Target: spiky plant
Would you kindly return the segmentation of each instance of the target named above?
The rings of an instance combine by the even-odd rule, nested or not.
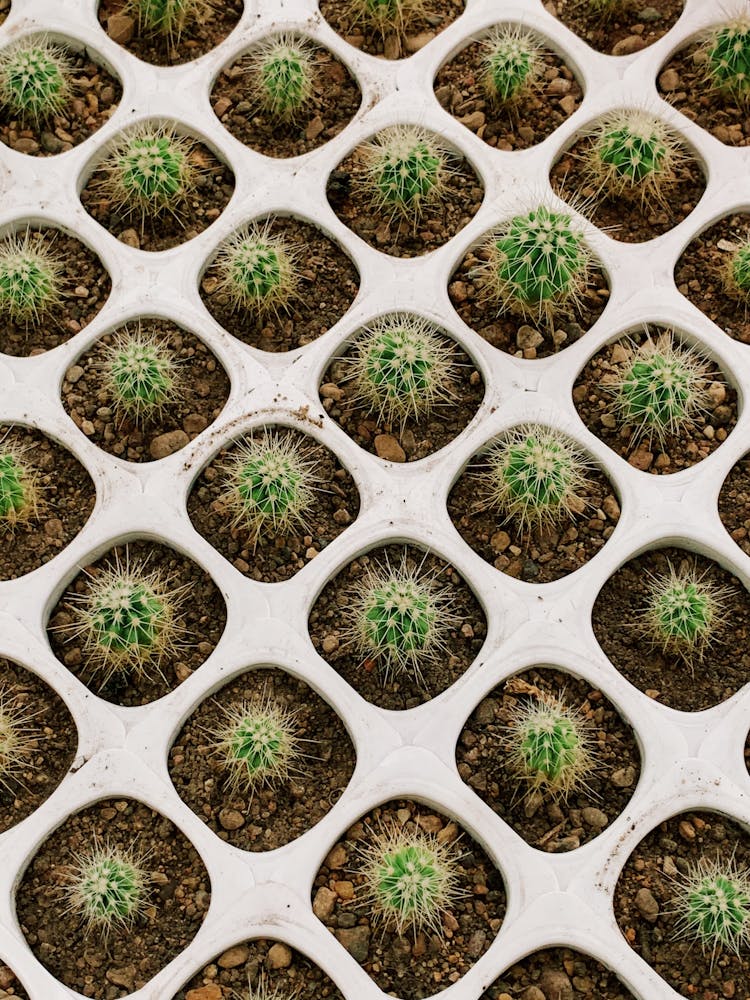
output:
[[[428,932],[441,936],[443,932],[443,919],[456,901],[464,895],[459,883],[458,849],[455,843],[440,842],[434,834],[401,828],[394,824],[374,833],[367,845],[361,847],[364,901],[375,919],[398,934]]]
[[[25,124],[39,125],[46,122],[63,111],[71,96],[73,71],[69,60],[63,48],[52,43],[42,36],[28,36],[11,43],[0,51],[0,102],[10,114]]]
[[[347,0],[346,12],[353,27],[360,24],[377,30],[383,35],[393,32],[402,36],[410,24],[425,16],[433,5],[427,0]]]
[[[746,307],[750,305],[750,237],[746,237],[732,252],[723,270],[724,288],[732,297],[744,303]]]
[[[559,312],[570,304],[576,305],[588,284],[592,257],[581,232],[569,214],[541,205],[525,214],[513,217],[492,233],[480,248],[486,258],[486,264],[480,268],[488,301],[502,311],[506,310],[551,321]]]
[[[483,457],[482,468],[477,477],[483,502],[498,515],[501,522],[512,518],[523,531],[557,524],[581,511],[585,506],[584,498],[588,490],[587,461],[578,448],[564,435],[555,429],[526,424],[513,429],[490,447]]]
[[[712,963],[719,953],[728,951],[738,954],[750,944],[750,868],[738,866],[733,857],[728,860],[703,857],[689,864],[688,870],[673,877],[673,912],[677,914],[675,937],[687,938],[699,942],[704,952],[711,952]]]
[[[713,29],[708,35],[703,48],[707,81],[713,89],[723,91],[731,95],[739,104],[746,105],[750,99],[750,16],[741,16]]]
[[[446,190],[446,178],[450,171],[447,151],[430,132],[415,125],[394,125],[380,131],[362,147],[365,168],[354,176],[364,195],[377,209],[416,223],[426,206],[432,206],[443,200]]]
[[[81,851],[65,869],[63,888],[67,911],[81,919],[86,935],[96,934],[105,939],[111,931],[128,930],[148,906],[148,891],[150,876],[144,865],[146,856],[134,847],[127,848],[107,842],[99,843],[95,841],[93,845]]]
[[[24,773],[35,765],[33,759],[37,744],[33,727],[29,725],[36,713],[27,709],[7,685],[0,683],[0,792],[11,794],[14,788],[22,781]]]
[[[127,0],[126,9],[134,14],[137,20],[140,33],[148,35],[161,35],[173,42],[177,41],[184,30],[191,25],[205,21],[214,11],[214,0]]]
[[[178,397],[180,386],[178,363],[173,352],[162,339],[139,328],[135,330],[125,330],[118,334],[104,350],[100,368],[102,382],[108,393],[113,408],[117,416],[130,418],[138,425],[160,415]]]
[[[274,984],[270,983],[264,969],[261,968],[254,986],[248,978],[247,990],[240,993],[234,992],[231,1000],[297,1000],[301,991],[301,987],[290,988],[278,983]]]
[[[593,13],[598,14],[603,20],[614,14],[616,10],[623,7],[630,0],[583,0],[582,6],[586,7]]]
[[[352,384],[351,403],[377,416],[378,421],[389,424],[411,417],[418,419],[429,415],[437,405],[454,399],[457,371],[455,350],[446,343],[438,327],[428,320],[412,315],[401,313],[380,318],[364,329],[347,359],[350,365],[348,377]]]
[[[708,389],[710,380],[708,360],[694,348],[682,346],[671,331],[665,331],[655,341],[648,337],[639,347],[631,342],[628,346],[628,358],[611,377],[606,387],[613,395],[616,414],[621,422],[633,427],[633,439],[643,438],[663,444],[668,436],[695,425],[700,414],[706,411],[709,402]]]
[[[13,323],[27,324],[38,321],[49,314],[62,300],[63,261],[50,248],[32,238],[28,231],[22,236],[11,236],[4,239],[0,245],[0,311],[6,314]]]
[[[217,291],[225,295],[232,310],[245,310],[261,317],[287,310],[298,295],[299,280],[298,263],[300,248],[281,234],[271,234],[270,224],[261,225],[254,223],[244,227],[225,240],[218,250],[214,264],[218,280]]]
[[[309,445],[290,432],[276,432],[264,429],[261,435],[242,440],[223,469],[226,487],[221,498],[224,507],[232,515],[232,525],[246,531],[254,545],[260,540],[272,542],[272,535],[284,535],[304,525],[313,505],[318,482],[315,463]]]
[[[510,767],[531,789],[565,797],[585,784],[585,778],[595,764],[592,734],[581,712],[565,703],[563,693],[557,698],[551,696],[519,702],[512,712],[504,742]]]
[[[650,578],[646,603],[639,615],[640,630],[652,645],[681,658],[689,663],[701,659],[727,620],[722,610],[729,592],[706,579],[706,573],[699,573],[694,565],[684,565],[677,569],[669,563],[667,572]]]
[[[41,490],[39,484],[39,473],[29,460],[26,449],[8,440],[7,435],[0,442],[0,531],[11,531],[18,524],[24,524],[37,517],[41,504]]]
[[[516,25],[502,25],[494,30],[484,43],[485,54],[483,61],[483,83],[490,100],[500,104],[512,104],[528,93],[538,81],[543,66],[541,45],[533,34]]]
[[[306,40],[285,35],[268,38],[249,53],[249,76],[252,83],[252,99],[270,118],[284,122],[293,121],[304,109],[312,95],[315,76],[313,49]]]
[[[677,168],[685,159],[677,133],[663,122],[639,108],[615,111],[601,119],[592,130],[592,142],[587,152],[586,171],[592,185],[606,197],[639,201],[645,206],[664,203],[678,176]]]

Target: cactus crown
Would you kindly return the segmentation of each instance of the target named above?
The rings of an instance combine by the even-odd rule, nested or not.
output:
[[[137,18],[140,31],[147,34],[159,34],[175,41],[189,24],[206,19],[213,10],[213,3],[209,0],[129,0],[127,7],[134,12]]]
[[[36,246],[28,233],[24,236],[6,238],[0,245],[0,307],[14,323],[26,323],[37,321],[61,301],[63,265],[57,256],[41,243]]]
[[[578,449],[562,434],[554,429],[528,425],[523,425],[515,428],[501,440],[495,443],[484,456],[484,468],[479,475],[486,503],[497,511],[503,519],[511,518],[517,520],[522,530],[556,524],[578,512],[586,505],[582,497],[587,488],[587,462]]]
[[[62,111],[70,98],[72,90],[72,72],[70,64],[63,49],[40,37],[26,37],[0,50],[0,103],[23,122],[37,124],[47,121]]]
[[[694,566],[684,566],[676,569],[670,564],[666,574],[652,578],[649,585],[647,603],[640,616],[643,632],[652,644],[681,657],[689,663],[693,659],[702,659],[704,653],[726,621],[721,609],[729,592],[705,579],[705,574],[700,574]]]
[[[145,857],[133,851],[107,843],[99,844],[95,842],[94,846],[76,856],[67,873],[65,889],[69,912],[75,913],[84,923],[86,934],[96,933],[105,938],[112,928],[123,929],[129,928],[146,907],[149,875],[144,867]]]
[[[16,524],[27,522],[35,517],[40,505],[40,490],[38,484],[38,473],[26,458],[24,449],[4,439],[0,443],[0,530],[12,530]]]
[[[750,304],[750,237],[748,237],[733,250],[724,269],[724,284],[727,292],[735,298],[744,301],[746,305]]]
[[[439,201],[444,196],[445,180],[448,170],[447,153],[429,132],[416,126],[396,125],[382,130],[365,146],[366,168],[360,180],[374,205],[381,209],[390,209],[393,214],[416,221],[422,213],[424,206]]]
[[[646,204],[663,201],[668,190],[676,179],[676,166],[684,159],[677,136],[667,125],[642,110],[632,109],[614,112],[601,120],[596,126],[589,156],[588,171],[593,183],[609,197],[622,197],[639,199]]]
[[[493,32],[485,42],[486,53],[483,62],[484,74],[483,79],[485,89],[491,100],[504,104],[512,103],[529,91],[538,79],[542,65],[540,44],[533,35],[517,26],[504,25]]]
[[[674,876],[674,912],[678,915],[675,936],[694,939],[715,958],[717,952],[726,950],[739,954],[750,942],[750,869],[738,867],[733,858],[727,861],[719,859],[712,860],[704,856],[689,865],[687,873]]]
[[[285,36],[267,39],[253,54],[251,74],[255,85],[255,98],[262,109],[269,115],[282,121],[292,121],[302,110],[312,95],[314,78],[314,68],[311,48],[305,41]]]
[[[297,264],[300,251],[281,234],[271,234],[269,225],[262,226],[251,224],[240,230],[223,243],[216,256],[215,267],[218,278],[217,289],[225,294],[232,309],[243,309],[261,316],[287,309],[298,293],[299,278]]]
[[[100,186],[105,194],[117,209],[128,214],[136,213],[158,215],[165,212],[176,214],[195,187],[198,173],[191,159],[193,141],[177,134],[173,128],[143,123],[120,137],[102,166],[105,176]]]
[[[0,791],[11,792],[14,786],[21,781],[24,771],[34,767],[33,758],[37,743],[29,723],[36,713],[28,712],[6,685],[0,683]]]
[[[160,414],[166,406],[176,399],[179,389],[178,365],[172,352],[163,340],[138,328],[136,331],[122,331],[106,349],[102,365],[102,380],[108,391],[114,408],[119,414],[132,418],[135,423],[140,423]]]
[[[735,19],[711,32],[705,45],[707,77],[714,88],[730,93],[739,103],[746,104],[750,98],[750,18],[744,16]]]

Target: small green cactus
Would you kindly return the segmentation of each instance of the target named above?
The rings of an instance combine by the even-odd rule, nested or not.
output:
[[[0,443],[0,531],[5,532],[12,531],[17,524],[24,524],[37,517],[41,504],[41,491],[38,483],[39,473],[31,464],[27,458],[25,449],[9,441],[6,436]]]
[[[353,388],[351,403],[365,409],[387,425],[411,417],[419,419],[430,414],[436,406],[454,399],[457,370],[454,350],[447,345],[437,326],[426,319],[408,314],[395,314],[378,319],[366,328],[356,341],[350,357],[350,378]]]
[[[712,30],[708,35],[704,48],[707,81],[714,89],[726,92],[740,104],[745,105],[750,101],[750,17],[742,16]]]
[[[588,463],[578,448],[557,430],[533,425],[519,425],[490,447],[483,457],[483,467],[478,476],[481,492],[487,506],[498,513],[502,522],[508,519],[515,519],[522,531],[555,525],[584,509],[588,482],[587,475]]]
[[[261,109],[272,118],[284,122],[293,121],[304,109],[312,95],[315,72],[312,47],[304,40],[284,35],[268,39],[251,52],[250,74],[253,84],[253,98]]]
[[[745,307],[750,306],[750,237],[747,237],[733,250],[723,271],[724,285],[727,292],[732,297],[745,303]]]
[[[644,635],[652,645],[681,658],[688,663],[701,659],[721,628],[726,622],[722,607],[728,594],[727,590],[705,580],[705,573],[699,574],[695,567],[686,565],[676,569],[670,564],[667,573],[650,579],[646,604],[639,616],[639,623]]]
[[[557,212],[541,205],[526,214],[513,217],[490,236],[481,248],[487,261],[481,269],[487,296],[491,304],[500,308],[501,312],[506,310],[551,321],[563,308],[579,300],[588,283],[592,257],[582,234],[569,214]]]
[[[62,285],[63,263],[52,250],[32,238],[28,232],[23,237],[11,236],[0,242],[0,308],[13,323],[26,324],[37,322],[49,314],[62,300]]]
[[[14,788],[22,783],[24,772],[34,767],[34,755],[37,745],[33,727],[29,725],[35,714],[29,711],[11,691],[7,685],[0,683],[0,791],[11,794]]]
[[[136,16],[140,33],[148,35],[161,35],[173,42],[177,41],[184,30],[191,25],[205,21],[214,11],[214,3],[210,0],[128,0],[126,8]]]
[[[543,64],[541,56],[542,47],[533,34],[515,25],[503,25],[495,30],[484,42],[485,54],[483,62],[483,83],[490,100],[499,104],[512,104],[531,91],[539,78]]]
[[[677,914],[675,937],[688,938],[699,942],[704,952],[711,952],[713,962],[719,952],[728,951],[738,954],[750,944],[750,869],[738,866],[734,860],[711,859],[704,856],[689,864],[687,872],[673,877],[673,912]]]
[[[224,242],[217,253],[214,264],[218,280],[217,291],[224,294],[233,310],[245,310],[260,317],[287,311],[298,294],[299,283],[298,262],[300,249],[281,234],[271,234],[269,225],[250,224],[244,227]]]
[[[392,216],[398,216],[416,223],[425,207],[438,203],[445,197],[445,181],[449,172],[448,153],[429,132],[416,126],[396,125],[379,131],[363,148],[366,169],[356,177],[365,195],[378,210],[390,210]]]
[[[105,939],[112,930],[125,930],[130,928],[148,904],[148,889],[150,877],[144,866],[145,856],[132,848],[128,849],[105,842],[101,844],[95,842],[93,846],[77,855],[65,872],[64,890],[68,910],[82,921],[86,935],[96,934]]]
[[[352,26],[363,25],[377,30],[383,35],[394,32],[399,35],[403,35],[409,26],[425,16],[431,8],[431,4],[425,0],[348,0],[346,10]]]
[[[107,389],[113,409],[118,417],[130,418],[137,424],[141,424],[161,414],[167,406],[175,401],[179,392],[178,364],[172,352],[163,340],[151,334],[143,332],[140,328],[133,331],[123,331],[106,347],[101,364],[102,383]]]
[[[271,534],[284,535],[304,525],[313,505],[318,482],[315,462],[311,459],[307,445],[290,432],[278,433],[265,429],[261,435],[241,441],[231,459],[223,468],[226,485],[222,498],[223,505],[232,515],[232,525],[247,531],[254,545],[260,540],[272,541]]]
[[[607,387],[614,396],[614,405],[617,417],[624,423],[633,427],[633,439],[643,438],[663,444],[668,436],[695,425],[699,415],[708,408],[709,362],[696,349],[682,346],[671,331],[666,331],[654,342],[650,337],[639,346],[629,344],[629,358],[611,378]]]
[[[39,125],[48,121],[63,111],[72,94],[72,68],[64,50],[43,37],[26,36],[0,50],[0,102],[10,114],[25,124]]]
[[[677,177],[676,168],[684,159],[678,135],[663,122],[642,110],[631,109],[613,112],[598,122],[593,132],[593,140],[587,155],[587,172],[591,182],[604,196],[616,199],[623,198],[640,201],[645,206],[664,202]]]

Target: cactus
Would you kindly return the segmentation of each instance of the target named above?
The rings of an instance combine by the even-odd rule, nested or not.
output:
[[[397,125],[381,130],[363,148],[365,163],[364,171],[355,177],[365,195],[378,210],[390,210],[392,214],[415,222],[420,218],[425,206],[439,203],[445,195],[445,180],[449,170],[447,152],[429,132],[416,126]]]
[[[647,207],[656,203],[664,203],[677,178],[676,168],[685,158],[681,151],[679,138],[674,131],[658,119],[641,110],[633,109],[614,112],[600,120],[593,132],[593,140],[588,152],[586,168],[590,182],[607,197],[639,200]]]
[[[675,875],[673,879],[673,912],[677,914],[675,937],[688,938],[699,942],[704,952],[711,952],[713,962],[718,952],[729,951],[738,954],[750,944],[750,869],[738,866],[733,857],[729,860],[711,859],[703,856],[696,862],[691,862],[686,873]]]
[[[438,328],[428,320],[407,314],[396,314],[378,319],[365,329],[355,343],[349,362],[351,366],[349,377],[353,386],[351,401],[354,406],[360,406],[388,425],[411,417],[419,419],[430,414],[436,406],[454,399],[457,368],[454,349],[446,345]]]
[[[538,79],[542,69],[541,46],[532,33],[524,30],[517,26],[505,25],[496,29],[484,43],[486,52],[483,62],[483,83],[490,100],[500,104],[512,104],[531,90]]]
[[[513,217],[488,237],[482,248],[487,263],[481,268],[488,299],[502,311],[508,310],[550,321],[564,307],[579,300],[588,283],[591,260],[591,254],[580,231],[575,227],[571,216],[541,205],[526,214]]]
[[[101,364],[102,381],[107,390],[116,414],[123,417],[129,417],[137,424],[145,423],[149,419],[160,415],[168,405],[175,401],[179,392],[178,365],[173,353],[164,342],[154,335],[142,332],[140,327],[135,331],[123,331],[106,347]]]
[[[72,95],[72,68],[64,50],[43,37],[25,37],[0,50],[0,102],[11,116],[18,118],[22,123],[37,126],[48,121],[63,111]]]
[[[298,295],[299,278],[298,271],[299,249],[280,234],[271,234],[269,225],[262,226],[251,224],[241,229],[222,244],[215,258],[215,268],[218,278],[217,291],[223,292],[234,311],[242,309],[262,317],[289,309],[290,304]]]
[[[8,237],[0,243],[0,309],[15,323],[27,324],[38,321],[50,313],[62,301],[62,282],[63,264],[59,257],[41,243],[37,245],[28,232],[22,237]]]
[[[727,292],[732,297],[745,303],[745,307],[750,306],[750,237],[743,240],[732,252],[726,265],[723,270],[724,285]]]
[[[125,7],[136,16],[140,32],[144,34],[165,36],[172,42],[176,42],[185,28],[192,24],[204,21],[214,12],[214,3],[209,0],[129,0]]]
[[[484,467],[478,476],[485,503],[500,515],[501,521],[514,518],[522,531],[555,525],[581,511],[585,505],[583,498],[588,486],[586,459],[570,441],[557,430],[531,425],[522,425],[515,428],[489,449],[484,456]]]
[[[704,48],[707,81],[714,89],[726,92],[740,104],[745,106],[750,100],[750,17],[740,16],[712,30],[708,35]]]
[[[26,523],[36,517],[41,505],[41,497],[38,482],[39,474],[26,458],[26,450],[8,441],[7,437],[0,442],[0,528],[3,532],[12,531],[15,525]]]
[[[646,604],[639,616],[642,631],[651,644],[680,657],[688,663],[702,659],[707,649],[715,639],[717,632],[727,621],[721,610],[728,594],[727,590],[706,580],[705,573],[699,574],[694,566],[685,566],[676,570],[670,563],[667,573],[650,579]]]
[[[0,791],[12,796],[14,788],[21,782],[25,771],[34,767],[34,756],[37,746],[33,728],[29,724],[36,713],[28,711],[18,698],[12,694],[9,687],[0,682]]]
[[[426,15],[431,5],[427,0],[347,0],[346,11],[352,26],[363,25],[377,30],[384,36],[388,33],[404,34],[408,26]]]
[[[251,52],[249,74],[252,81],[253,98],[261,109],[272,118],[284,122],[293,121],[305,107],[313,93],[314,67],[312,49],[306,41],[283,35],[268,39]]]
[[[95,841],[94,845],[78,854],[64,872],[64,891],[67,902],[67,912],[74,914],[81,920],[87,935],[94,933],[105,939],[112,929],[128,930],[147,906],[150,876],[144,867],[145,857],[132,848],[128,849],[108,843],[99,844]]]

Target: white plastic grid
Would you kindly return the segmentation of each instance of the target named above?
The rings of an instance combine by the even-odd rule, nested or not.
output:
[[[52,980],[25,943],[13,911],[13,888],[41,842],[72,812],[101,798],[129,795],[157,808],[179,826],[201,853],[214,890],[207,918],[191,945],[134,997],[165,1000],[216,954],[249,936],[277,936],[315,959],[349,998],[384,995],[311,912],[310,887],[324,855],[352,822],[375,805],[402,794],[456,816],[492,856],[507,882],[508,911],[498,938],[465,976],[440,996],[473,1000],[511,963],[539,947],[570,944],[614,968],[639,1000],[678,997],[629,947],[612,918],[611,898],[618,873],[635,844],[660,820],[690,807],[715,808],[750,826],[749,781],[743,759],[750,693],[744,690],[720,706],[691,716],[656,704],[629,684],[601,653],[590,626],[590,609],[603,582],[625,561],[649,547],[676,543],[710,555],[750,586],[750,563],[718,521],[716,500],[722,481],[750,442],[744,388],[750,385],[750,350],[728,338],[676,291],[671,272],[685,245],[717,219],[750,206],[750,150],[726,148],[664,102],[654,90],[657,71],[677,48],[728,11],[715,0],[688,0],[679,23],[658,43],[633,56],[616,58],[597,54],[532,0],[506,4],[470,0],[464,16],[411,58],[393,64],[355,51],[333,32],[310,2],[248,2],[240,24],[218,48],[192,63],[167,69],[146,65],[109,40],[96,21],[96,0],[14,0],[0,43],[37,30],[89,47],[121,80],[125,91],[112,120],[83,144],[62,155],[38,160],[0,146],[0,233],[30,222],[60,225],[94,248],[113,277],[112,296],[85,330],[50,353],[29,359],[0,356],[0,422],[30,423],[65,444],[87,467],[97,488],[96,510],[80,535],[58,557],[22,579],[0,583],[0,652],[38,673],[64,698],[79,728],[78,757],[58,790],[30,817],[0,837],[0,958],[10,963],[34,1000],[79,996]],[[448,278],[469,247],[504,217],[549,190],[548,169],[584,126],[607,109],[643,104],[674,124],[705,165],[708,188],[697,209],[678,227],[646,245],[621,245],[583,220],[589,241],[612,283],[609,304],[593,329],[559,356],[523,362],[492,348],[460,321],[447,298]],[[179,799],[167,776],[167,751],[184,720],[205,697],[249,666],[276,664],[309,683],[344,719],[358,756],[351,784],[325,818],[298,840],[268,854],[248,854],[221,842]],[[600,687],[635,729],[643,755],[642,775],[628,808],[594,841],[566,855],[546,855],[530,847],[458,778],[453,750],[464,721],[483,696],[505,677],[539,663],[551,663]],[[225,634],[207,662],[172,694],[143,708],[119,708],[92,695],[52,654],[44,633],[47,614],[80,566],[118,542],[142,536],[162,539],[204,566],[222,590],[229,610]],[[307,614],[324,584],[355,556],[376,544],[404,539],[429,548],[451,561],[476,592],[488,618],[488,635],[480,657],[455,685],[425,705],[399,714],[363,701],[314,650],[307,632]],[[445,512],[446,495],[471,456],[497,433],[525,419],[554,423],[567,431],[609,472],[623,511],[613,536],[591,562],[563,580],[538,586],[511,579],[487,564],[462,541]],[[184,501],[200,470],[226,441],[263,422],[281,422],[308,432],[334,450],[356,479],[362,505],[358,519],[289,582],[269,586],[246,579],[192,528]],[[487,384],[486,398],[471,424],[451,446],[412,465],[392,466],[360,450],[322,410],[316,389],[329,360],[362,324],[387,311],[411,309],[443,325],[474,358]],[[658,478],[629,467],[584,427],[571,401],[571,386],[585,362],[607,342],[643,321],[668,323],[707,347],[739,390],[739,421],[726,442],[698,466]],[[97,338],[129,319],[148,315],[166,316],[202,336],[231,376],[231,396],[219,420],[175,456],[136,466],[106,454],[85,438],[62,408],[59,391],[65,371]],[[319,226],[352,256],[361,274],[360,292],[347,314],[325,336],[291,354],[267,355],[233,339],[211,318],[198,293],[199,278],[219,241],[251,218],[276,212],[296,215]],[[440,133],[467,156],[484,181],[486,197],[474,220],[445,246],[425,258],[389,259],[353,235],[337,218],[324,198],[328,174],[359,142],[387,124],[416,121]],[[191,242],[156,255],[129,248],[104,231],[81,207],[77,194],[114,135],[136,120],[162,117],[179,123],[230,163],[236,178],[235,196],[217,221]],[[324,44],[350,67],[364,93],[360,111],[339,137],[303,157],[273,161],[243,146],[218,124],[207,99],[217,74],[264,34],[292,27]],[[511,153],[491,149],[438,106],[431,87],[438,68],[499,20],[524,23],[543,34],[577,74],[586,95],[578,111],[538,147]]]

